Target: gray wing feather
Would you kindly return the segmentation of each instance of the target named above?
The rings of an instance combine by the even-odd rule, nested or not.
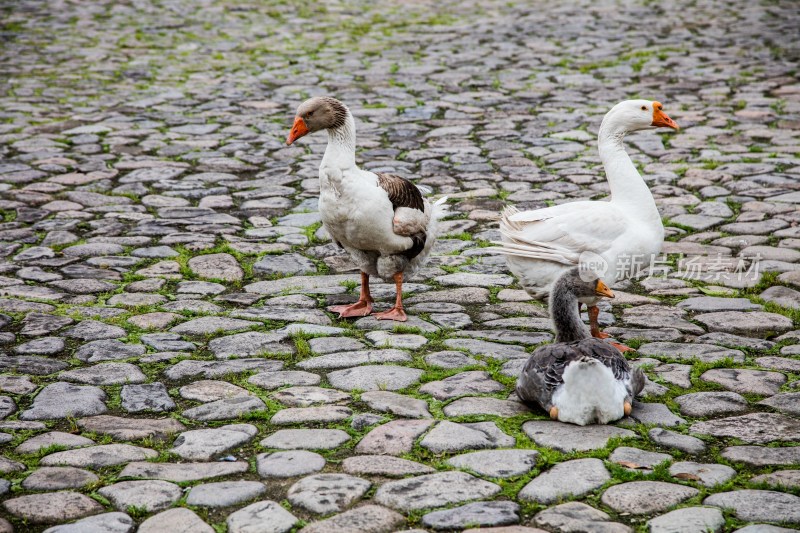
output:
[[[631,389],[632,397],[635,397],[639,395],[643,389],[645,385],[645,376],[642,370],[637,367],[632,370],[630,387]]]
[[[630,373],[630,367],[627,361],[619,350],[607,343],[597,338],[589,338],[576,342],[576,348],[584,356],[593,358],[598,360],[611,369],[616,379],[620,380],[628,377]]]
[[[563,374],[567,365],[574,360],[581,358],[581,354],[575,349],[574,343],[558,343],[539,347],[527,361],[517,381],[516,390],[519,397],[524,401],[529,403],[533,401],[548,412],[552,405],[551,398],[557,387],[563,383]]]
[[[563,384],[563,372],[571,362],[590,358],[598,360],[610,369],[617,380],[624,382],[631,390],[632,396],[636,396],[644,388],[645,376],[639,368],[632,369],[620,351],[600,339],[590,338],[570,343],[559,343],[543,346],[537,349],[526,363],[517,381],[516,390],[517,394],[524,402],[537,404],[547,412],[552,405],[552,396],[559,385]]]

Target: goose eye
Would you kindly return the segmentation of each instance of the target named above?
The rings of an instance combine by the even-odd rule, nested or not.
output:
[[[641,109],[646,111],[647,109],[647,107],[646,106],[642,106]]]
[[[309,111],[306,116],[308,117],[306,118],[308,118],[312,117],[313,113],[313,111]]]

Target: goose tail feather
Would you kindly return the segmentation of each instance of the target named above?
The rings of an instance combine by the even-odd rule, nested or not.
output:
[[[426,229],[427,236],[424,247],[420,253],[410,261],[405,271],[409,279],[413,276],[416,271],[426,264],[433,247],[440,231],[439,224],[440,220],[448,215],[447,206],[448,197],[445,196],[430,204],[430,217]]]

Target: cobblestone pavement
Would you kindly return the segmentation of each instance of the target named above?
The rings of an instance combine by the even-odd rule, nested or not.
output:
[[[325,2],[321,4],[224,0],[46,1],[3,2],[0,56],[0,414],[0,531],[141,532],[379,532],[509,526],[492,531],[718,531],[775,532],[800,521],[800,330],[800,209],[800,93],[797,32],[800,16],[795,2],[505,2]],[[631,356],[651,380],[630,418],[610,426],[578,427],[556,423],[513,400],[514,377],[535,345],[552,339],[546,308],[528,297],[486,246],[498,237],[496,214],[506,202],[524,208],[605,195],[607,187],[594,142],[600,119],[613,104],[630,96],[660,100],[682,130],[631,134],[627,149],[649,182],[668,227],[666,276],[621,283],[600,316],[609,333],[639,350]],[[406,289],[410,321],[398,328],[369,318],[339,321],[325,307],[353,300],[358,275],[321,229],[315,203],[324,136],[309,137],[289,148],[283,144],[297,103],[314,94],[333,94],[350,105],[358,121],[359,157],[366,169],[398,172],[449,196],[451,214],[430,265]],[[744,281],[723,271],[749,262],[760,256],[761,280]],[[382,310],[392,303],[393,286],[373,286]],[[701,268],[687,280],[687,263]]]

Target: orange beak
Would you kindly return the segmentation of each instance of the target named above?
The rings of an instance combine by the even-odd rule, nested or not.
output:
[[[286,143],[288,145],[292,145],[297,139],[302,137],[309,133],[309,130],[306,125],[304,121],[300,116],[295,117],[293,126],[287,138]]]
[[[668,127],[677,130],[680,128],[675,121],[670,118],[667,114],[663,112],[663,105],[657,101],[653,103],[653,120],[651,125],[655,127]]]
[[[608,286],[600,280],[598,280],[596,286],[596,294],[600,296],[604,296],[610,298],[614,298],[615,296],[614,294]]]

